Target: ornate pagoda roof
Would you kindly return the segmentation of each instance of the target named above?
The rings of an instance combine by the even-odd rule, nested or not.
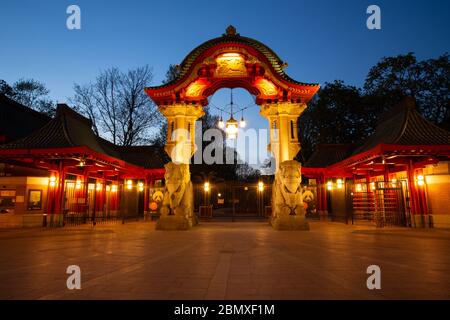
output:
[[[287,65],[274,51],[264,44],[254,39],[241,36],[233,26],[229,26],[222,36],[207,41],[198,46],[189,53],[178,67],[179,72],[176,78],[169,82],[159,86],[148,87],[145,89],[149,96],[159,105],[169,104],[179,101],[207,104],[207,97],[220,87],[244,87],[259,97],[259,102],[278,100],[293,100],[307,103],[319,88],[319,84],[299,82],[289,77],[284,70]],[[234,53],[244,59],[241,65],[232,65],[230,75],[216,70],[222,70],[218,62],[221,55]],[[199,90],[197,95],[189,95],[189,85],[197,85]],[[263,86],[270,89],[268,93]]]
[[[87,147],[91,150],[107,156],[133,164],[147,169],[162,168],[167,161],[163,148],[156,146],[148,146],[128,147],[118,146],[100,137],[96,136],[92,130],[92,122],[88,119],[73,110],[65,104],[58,104],[56,116],[39,129],[24,138],[6,144],[0,145],[0,150],[25,149],[47,149],[81,147]]]
[[[236,29],[230,25],[222,36],[207,41],[198,46],[189,53],[178,67],[179,71],[178,77],[172,81],[158,87],[168,86],[182,78],[187,74],[198,57],[202,55],[204,52],[213,47],[224,44],[230,45],[237,44],[241,44],[252,47],[262,53],[263,53],[277,74],[289,82],[301,85],[310,86],[316,86],[319,84],[313,83],[312,84],[299,82],[289,77],[284,71],[288,64],[281,59],[275,52],[266,45],[252,38],[242,36],[238,33],[236,33]]]
[[[406,97],[401,102],[383,115],[384,121],[380,122],[375,131],[363,145],[354,150],[353,155],[358,154],[369,150],[380,144],[403,145],[450,145],[450,132],[440,128],[423,117],[417,110],[415,100],[410,97]]]
[[[25,137],[43,126],[51,120],[51,117],[38,112],[11,99],[4,95],[0,95],[0,136],[3,136],[7,140],[3,142],[13,141]],[[20,119],[20,125],[16,122],[10,119]]]

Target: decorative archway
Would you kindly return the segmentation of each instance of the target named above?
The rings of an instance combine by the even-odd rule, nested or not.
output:
[[[269,150],[273,153],[277,168],[284,162],[292,161],[300,149],[297,134],[297,119],[304,110],[310,100],[319,89],[319,85],[299,82],[292,79],[283,70],[288,66],[270,48],[256,40],[238,35],[234,26],[229,26],[222,36],[205,42],[190,52],[179,66],[179,75],[171,82],[160,86],[145,88],[146,92],[157,105],[160,111],[168,120],[167,142],[165,149],[174,163],[188,164],[191,157],[195,151],[195,121],[204,114],[203,109],[208,103],[208,97],[221,88],[233,88],[240,87],[247,90],[256,97],[256,102],[260,107],[260,113],[269,121],[270,135]]]

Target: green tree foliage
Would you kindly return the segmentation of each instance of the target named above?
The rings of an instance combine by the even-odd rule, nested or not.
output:
[[[369,70],[363,89],[348,85],[341,81],[328,82],[322,87],[299,120],[299,135],[302,146],[300,161],[308,159],[317,144],[324,143],[343,143],[358,144],[372,134],[382,114],[400,101],[404,96],[411,96],[416,99],[418,110],[429,120],[445,129],[450,130],[450,71],[449,54],[444,54],[437,58],[422,61],[418,61],[412,52],[408,54],[384,58]]]
[[[419,111],[428,119],[443,128],[450,129],[450,68],[449,55],[446,53],[435,59],[430,59],[419,62],[413,53],[408,54],[384,58],[369,71],[364,86],[365,94],[378,101],[383,110],[396,103],[402,98],[406,96],[410,96],[415,97]]]

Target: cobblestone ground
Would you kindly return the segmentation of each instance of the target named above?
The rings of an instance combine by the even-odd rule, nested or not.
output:
[[[386,229],[380,230],[326,222],[312,222],[310,232],[282,232],[273,230],[264,222],[217,222],[203,223],[189,231],[167,232],[154,230],[155,222],[137,222],[125,224],[75,227],[55,230],[0,230],[0,299],[393,299],[450,299],[450,231],[442,230]],[[66,267],[77,264],[81,269],[81,290],[67,290],[66,285]],[[381,290],[368,290],[366,268],[373,264],[381,266]]]

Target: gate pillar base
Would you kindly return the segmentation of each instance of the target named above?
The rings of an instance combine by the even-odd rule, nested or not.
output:
[[[176,215],[164,215],[166,216],[161,216],[157,222],[156,226],[156,230],[189,230],[194,224],[193,220],[182,216]]]
[[[284,231],[305,231],[310,230],[309,225],[309,224],[304,216],[296,215],[288,215],[286,216],[280,216],[272,218],[270,222],[272,226],[275,230]]]

